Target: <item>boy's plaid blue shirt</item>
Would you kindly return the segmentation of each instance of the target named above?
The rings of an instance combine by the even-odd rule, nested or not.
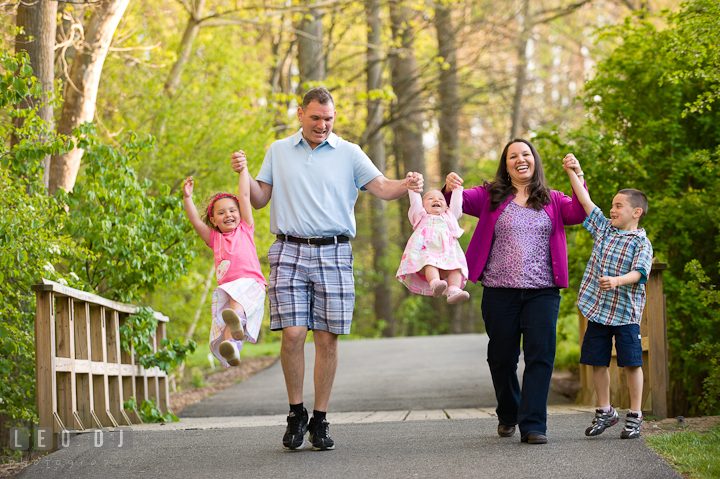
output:
[[[578,298],[578,306],[583,315],[589,320],[611,326],[617,326],[629,324],[640,324],[645,302],[645,285],[651,269],[653,252],[651,244],[642,228],[628,232],[619,232],[603,214],[600,208],[596,206],[583,224],[593,237],[593,249],[583,277]],[[602,291],[599,286],[599,277],[604,276],[620,276],[636,270],[643,275],[638,283],[621,286],[609,291]]]

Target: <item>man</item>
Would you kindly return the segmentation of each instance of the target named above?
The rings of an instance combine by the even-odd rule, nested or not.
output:
[[[281,360],[290,404],[287,427],[282,444],[286,450],[297,450],[305,445],[304,435],[307,431],[314,450],[334,449],[335,445],[330,437],[326,414],[337,365],[337,335],[350,333],[355,298],[352,249],[348,240],[356,235],[354,209],[359,189],[367,190],[383,200],[397,199],[407,193],[408,187],[422,194],[423,176],[412,172],[403,180],[388,180],[375,166],[359,146],[344,140],[331,132],[336,114],[334,100],[326,88],[315,88],[307,93],[297,114],[303,128],[294,135],[271,144],[256,180],[251,179],[250,194],[253,208],[264,208],[271,199],[270,231],[278,236],[268,253],[271,270],[268,289],[272,330],[282,330]],[[315,401],[313,415],[308,424],[308,413],[303,406],[304,346],[308,329],[312,329],[316,352],[314,370]],[[231,158],[233,169],[240,173],[248,164],[242,154],[234,153]]]

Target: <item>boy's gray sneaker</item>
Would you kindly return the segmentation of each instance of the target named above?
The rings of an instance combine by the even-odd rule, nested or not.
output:
[[[614,425],[619,421],[616,409],[611,406],[611,412],[603,412],[599,409],[596,410],[595,417],[592,422],[592,425],[585,430],[585,436],[596,436],[601,434],[606,429]]]
[[[285,450],[296,450],[302,448],[305,444],[304,436],[308,429],[308,415],[307,410],[303,407],[303,413],[298,417],[292,410],[287,417],[287,427],[282,441],[282,445]]]
[[[333,450],[335,447],[334,441],[329,437],[329,424],[326,419],[322,419],[322,421],[317,421],[313,418],[310,422],[308,427],[309,433],[309,439],[312,444],[312,450]]]
[[[638,417],[638,415],[633,413],[628,413],[626,417],[626,422],[624,427],[621,433],[621,439],[630,439],[639,437],[642,429],[643,417]]]

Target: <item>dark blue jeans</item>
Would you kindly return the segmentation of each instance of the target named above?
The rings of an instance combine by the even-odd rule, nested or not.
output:
[[[533,289],[510,289],[485,287],[482,300],[482,313],[489,339],[488,360],[498,404],[496,411],[500,422],[507,425],[519,425],[521,437],[531,433],[546,434],[547,400],[556,350],[556,325],[559,311],[560,297],[559,288]],[[517,369],[522,338],[525,366],[522,391],[518,382]]]

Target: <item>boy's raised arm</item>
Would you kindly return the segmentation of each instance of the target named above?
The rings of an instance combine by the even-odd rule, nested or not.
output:
[[[580,169],[579,163],[573,154],[568,154],[563,160],[563,168],[565,169],[569,176],[574,193],[587,215],[590,215],[595,207],[595,205],[592,201],[588,192],[585,188],[581,179],[576,172],[576,169]]]

